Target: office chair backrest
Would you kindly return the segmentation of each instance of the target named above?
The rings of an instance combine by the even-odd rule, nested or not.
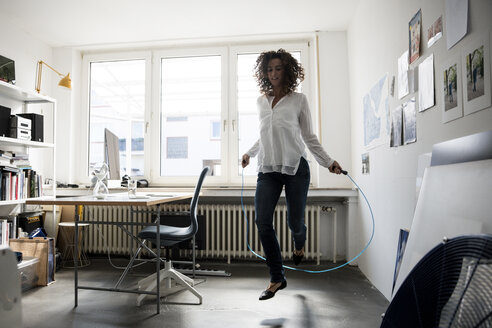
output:
[[[198,228],[197,215],[197,206],[200,193],[203,181],[209,170],[209,167],[204,167],[201,173],[196,186],[195,189],[194,195],[191,201],[190,206],[190,215],[192,231],[193,235],[197,232]]]

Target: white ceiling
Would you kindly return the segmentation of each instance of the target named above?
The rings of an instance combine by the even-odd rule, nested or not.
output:
[[[346,30],[360,0],[171,0],[0,0],[0,14],[3,26],[14,25],[36,38],[53,47],[71,46],[76,47],[152,41],[224,37],[321,31],[341,31]]]

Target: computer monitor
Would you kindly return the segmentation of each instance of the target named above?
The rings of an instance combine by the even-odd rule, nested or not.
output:
[[[120,165],[119,142],[119,138],[113,133],[109,130],[105,128],[104,148],[105,152],[105,161],[109,168],[110,180],[120,180]]]

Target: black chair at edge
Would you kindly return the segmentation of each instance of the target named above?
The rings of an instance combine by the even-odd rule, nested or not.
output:
[[[200,305],[202,302],[202,296],[194,287],[194,280],[173,269],[170,257],[170,248],[176,244],[187,240],[192,239],[192,257],[193,271],[195,268],[195,235],[198,231],[197,212],[197,206],[202,184],[209,168],[205,167],[201,173],[192,198],[189,212],[161,212],[161,216],[172,215],[189,215],[191,223],[188,227],[177,227],[160,224],[160,246],[165,248],[166,252],[166,259],[164,268],[160,272],[160,283],[165,279],[165,284],[160,286],[160,296],[164,296],[172,294],[182,290],[188,290],[198,297]],[[138,289],[141,290],[151,291],[156,289],[156,272],[138,282]],[[157,236],[156,226],[147,226],[138,233],[139,238],[156,244],[156,234]],[[137,305],[139,306],[147,294],[140,294],[137,299]],[[137,255],[142,249],[141,245],[134,255]],[[171,279],[175,281],[178,286],[172,286]]]

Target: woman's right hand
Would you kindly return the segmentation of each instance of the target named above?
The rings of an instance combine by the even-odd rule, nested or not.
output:
[[[242,168],[244,168],[249,165],[250,156],[246,154],[245,153],[242,157],[242,161],[241,162]]]

